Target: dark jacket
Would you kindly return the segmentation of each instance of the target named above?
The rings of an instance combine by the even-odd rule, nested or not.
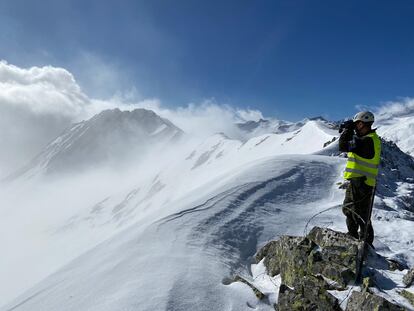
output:
[[[340,136],[339,141],[339,151],[344,152],[352,152],[356,154],[361,157],[368,159],[372,159],[375,154],[374,143],[372,138],[365,136],[361,137],[355,134],[353,130],[348,129],[344,129]],[[375,132],[375,130],[371,130],[370,132]]]

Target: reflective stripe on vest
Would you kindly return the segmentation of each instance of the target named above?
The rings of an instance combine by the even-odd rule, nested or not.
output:
[[[378,174],[378,169],[380,160],[381,146],[381,142],[378,136],[375,132],[372,132],[366,135],[366,137],[371,137],[373,141],[374,147],[374,158],[370,159],[363,158],[352,152],[348,152],[348,159],[345,170],[344,174],[344,178],[347,179],[365,176],[366,178],[365,183],[370,186],[374,186],[376,182],[376,178]]]
[[[347,168],[346,167],[345,172],[354,173],[361,175],[362,175],[366,176],[370,178],[374,178],[375,179],[377,175],[376,174],[372,174],[367,172],[365,172],[361,170],[355,169]]]
[[[349,161],[355,162],[361,165],[366,166],[370,168],[374,168],[374,169],[378,168],[378,165],[377,164],[373,164],[351,157],[352,158],[348,158],[348,162]]]

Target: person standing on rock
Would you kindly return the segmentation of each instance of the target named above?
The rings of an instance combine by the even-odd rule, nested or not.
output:
[[[372,246],[374,238],[374,232],[371,224],[370,217],[379,165],[380,161],[381,147],[381,143],[380,139],[372,127],[374,120],[374,114],[368,111],[364,111],[356,114],[353,119],[342,123],[340,127],[339,150],[348,153],[348,159],[344,174],[344,178],[349,181],[347,187],[342,209],[346,217],[346,222],[349,234],[354,237],[363,240],[366,228],[367,230],[367,243]]]

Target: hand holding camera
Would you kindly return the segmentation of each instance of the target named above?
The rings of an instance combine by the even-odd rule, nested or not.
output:
[[[342,133],[344,130],[345,129],[352,131],[355,130],[355,125],[353,121],[354,120],[347,120],[340,124],[339,131],[339,133]]]

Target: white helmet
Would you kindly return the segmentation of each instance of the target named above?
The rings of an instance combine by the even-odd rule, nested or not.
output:
[[[368,111],[363,111],[356,114],[353,119],[353,122],[360,121],[367,123],[375,122],[374,121],[374,116],[372,112]]]

